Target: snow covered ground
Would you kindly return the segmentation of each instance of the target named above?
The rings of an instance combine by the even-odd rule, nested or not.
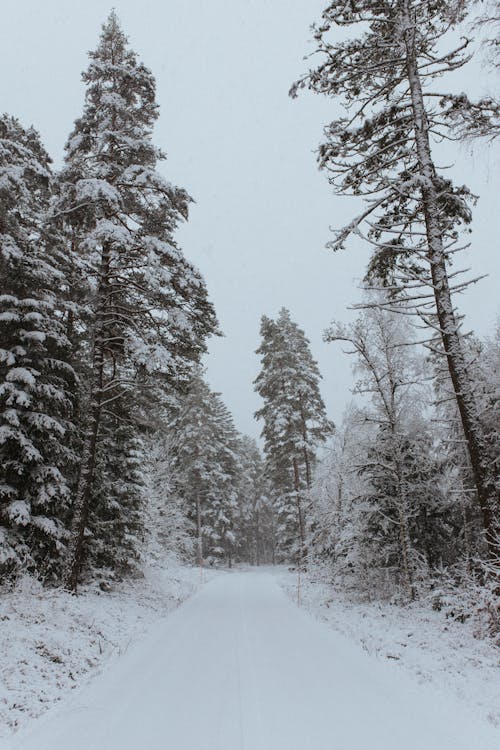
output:
[[[475,715],[462,701],[431,684],[420,684],[406,670],[396,669],[393,662],[366,653],[361,646],[295,606],[279,586],[273,574],[265,571],[237,571],[217,576],[94,679],[10,741],[0,743],[1,750],[171,750],[402,750],[498,750],[500,731]]]
[[[0,596],[0,738],[9,736],[13,730],[29,724],[32,718],[39,716],[79,685],[86,682],[106,665],[124,653],[161,618],[177,606],[195,591],[199,583],[199,574],[196,570],[172,564],[163,572],[156,570],[146,571],[145,578],[117,585],[113,591],[104,593],[97,587],[82,589],[81,596],[75,597],[60,590],[45,590],[31,578],[25,578],[11,594]]]
[[[491,641],[475,638],[475,622],[462,623],[446,617],[442,612],[432,611],[429,606],[416,603],[405,607],[379,602],[353,602],[348,596],[311,576],[302,577],[300,589],[301,604],[311,614],[362,647],[364,651],[378,661],[391,663],[393,669],[407,671],[421,684],[430,683],[444,694],[453,695],[481,721],[485,720],[499,728],[498,746],[500,749],[500,650]],[[277,580],[292,600],[297,601],[297,574],[280,567],[276,572]]]

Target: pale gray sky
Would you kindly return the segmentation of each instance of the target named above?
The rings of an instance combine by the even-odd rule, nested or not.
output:
[[[212,343],[207,363],[210,385],[221,392],[240,430],[257,437],[259,429],[252,416],[259,403],[251,386],[260,366],[255,355],[261,314],[274,315],[285,305],[310,338],[324,378],[322,390],[331,417],[339,421],[352,384],[351,362],[336,346],[322,343],[322,331],[332,318],[349,319],[346,307],[359,299],[358,283],[364,272],[368,250],[363,246],[335,256],[324,249],[330,226],[340,226],[354,214],[350,202],[331,195],[326,179],[317,171],[313,150],[321,139],[322,126],[338,114],[333,103],[308,94],[295,101],[288,99],[288,87],[306,68],[302,58],[309,50],[309,25],[318,18],[327,0],[115,0],[114,5],[132,46],[156,77],[161,111],[155,140],[169,155],[162,169],[169,180],[188,189],[196,201],[190,220],[177,235],[187,255],[204,273],[225,337]],[[0,108],[37,127],[57,166],[61,162],[65,140],[81,110],[83,93],[80,75],[87,65],[86,51],[95,48],[102,24],[110,10],[110,1],[88,0],[79,4],[65,0],[19,0],[3,4],[0,34]],[[460,304],[470,326],[484,336],[492,326],[499,311],[498,294],[499,265],[498,240],[499,156],[483,145],[472,155],[462,146],[453,175],[482,197],[474,213],[473,247],[466,260],[476,274],[488,273],[490,277],[464,295]],[[491,84],[478,66],[460,73],[456,86],[480,95]]]

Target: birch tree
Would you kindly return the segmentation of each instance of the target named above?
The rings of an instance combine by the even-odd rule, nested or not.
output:
[[[334,250],[342,248],[353,234],[372,242],[374,253],[367,277],[373,281],[381,278],[392,293],[391,305],[396,308],[398,301],[412,307],[439,337],[441,349],[446,359],[470,459],[489,555],[497,559],[500,549],[500,500],[464,352],[460,324],[451,296],[467,284],[458,270],[450,271],[451,256],[457,251],[460,232],[471,221],[470,194],[465,186],[456,186],[438,171],[432,153],[436,140],[454,138],[457,112],[488,121],[488,106],[471,102],[465,94],[456,95],[438,90],[438,80],[461,68],[469,60],[468,39],[462,39],[456,48],[445,49],[446,33],[464,18],[459,5],[441,0],[430,3],[413,0],[339,0],[329,3],[313,33],[320,63],[291,88],[294,97],[302,87],[333,98],[343,106],[346,113],[325,127],[325,140],[319,150],[319,163],[336,192],[365,199],[365,209],[338,233],[330,245]]]
[[[411,443],[406,424],[414,410],[415,386],[418,382],[418,366],[405,345],[411,337],[405,320],[377,307],[363,312],[355,323],[349,326],[334,323],[325,333],[325,339],[330,342],[337,341],[349,343],[357,359],[356,368],[360,376],[354,392],[369,395],[372,405],[371,411],[367,411],[366,420],[377,427],[376,437],[363,462],[357,468],[371,480],[370,503],[374,508],[375,523],[379,525],[382,518],[386,521],[385,542],[386,554],[390,554],[387,538],[391,529],[395,530],[396,547],[402,581],[409,598],[415,598],[415,556],[410,533],[412,506],[412,489],[407,465]],[[373,529],[371,535],[374,539],[382,536]]]

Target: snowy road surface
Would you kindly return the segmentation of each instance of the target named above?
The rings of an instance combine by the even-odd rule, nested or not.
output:
[[[31,726],[29,732],[0,747],[27,750],[449,750],[497,750],[500,746],[500,731],[465,714],[462,706],[427,685],[420,685],[393,664],[379,661],[288,602],[270,573],[236,572],[219,576],[163,622],[146,639],[129,650],[106,671]]]

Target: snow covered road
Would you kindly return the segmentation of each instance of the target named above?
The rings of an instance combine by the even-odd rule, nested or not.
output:
[[[473,750],[496,750],[500,745],[500,731],[464,714],[463,706],[427,685],[420,685],[390,663],[378,661],[289,602],[270,573],[256,571],[221,574],[165,620],[147,638],[116,661],[112,667],[32,725],[29,731],[0,747],[11,750],[248,750]]]

